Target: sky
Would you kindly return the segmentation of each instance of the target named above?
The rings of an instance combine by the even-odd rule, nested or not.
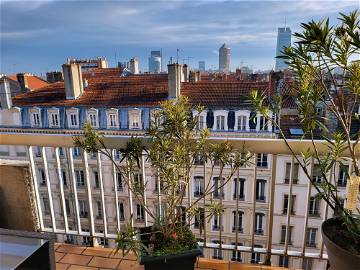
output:
[[[206,61],[206,67],[214,69],[218,68],[218,49],[225,41],[231,49],[231,69],[241,66],[247,66],[255,70],[268,70],[274,68],[277,31],[277,27],[289,26],[293,32],[299,31],[301,22],[329,17],[331,23],[337,23],[338,12],[348,12],[358,8],[360,1],[298,1],[294,0],[280,1],[218,1],[214,0],[188,1],[173,0],[157,1],[116,1],[66,0],[32,1],[0,0],[0,73],[9,74],[20,72],[30,72],[40,75],[52,70],[61,70],[61,66],[69,58],[81,58],[106,57],[110,66],[115,66],[118,61],[126,61],[133,57],[138,57],[142,71],[147,71],[150,51],[163,49],[164,68],[172,55],[175,60],[177,48],[179,51],[179,62],[188,63],[191,68],[197,68],[200,60]]]

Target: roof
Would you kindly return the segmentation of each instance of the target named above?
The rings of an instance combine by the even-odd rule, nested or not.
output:
[[[40,89],[16,96],[13,100],[14,106],[85,106],[106,107],[129,106],[136,106],[149,107],[158,106],[160,102],[168,98],[168,74],[146,74],[130,75],[123,77],[120,76],[121,69],[117,68],[109,68],[107,69],[94,69],[83,73],[83,78],[88,81],[88,87],[84,88],[84,93],[78,98],[74,100],[67,100],[65,95],[64,82],[59,82],[48,85]],[[269,92],[269,82],[227,82],[201,81],[199,82],[190,82],[182,83],[181,89],[181,93],[189,98],[190,102],[194,104],[199,104],[210,107],[239,107],[243,106],[245,101],[251,91],[256,89],[265,93]]]
[[[29,74],[24,75],[26,76],[27,80],[28,86],[31,90],[35,90],[46,86],[50,84],[45,80],[35,75]],[[14,75],[6,76],[10,79],[14,81],[19,81],[17,80],[17,76],[15,73]]]

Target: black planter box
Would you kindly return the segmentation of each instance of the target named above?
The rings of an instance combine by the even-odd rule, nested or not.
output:
[[[145,266],[145,270],[192,270],[194,269],[197,256],[201,255],[200,249],[195,249],[193,250],[185,251],[177,254],[160,256],[141,256],[140,264]]]

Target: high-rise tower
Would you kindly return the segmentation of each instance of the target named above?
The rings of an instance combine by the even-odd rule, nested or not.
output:
[[[230,48],[224,43],[219,49],[219,71],[222,72],[228,73],[230,70]]]
[[[276,51],[276,56],[280,56],[283,55],[282,51],[283,51],[285,47],[289,47],[291,44],[291,29],[288,27],[281,27],[283,28],[278,28],[277,44]],[[284,59],[280,58],[276,58],[275,69],[275,71],[280,71],[288,68],[288,65],[286,64]]]

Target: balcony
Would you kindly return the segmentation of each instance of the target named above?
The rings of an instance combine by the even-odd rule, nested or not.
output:
[[[20,160],[0,160],[1,165],[20,166],[28,171],[24,176],[33,189],[31,193],[32,203],[29,208],[35,219],[32,229],[42,232],[50,232],[56,234],[58,243],[70,240],[81,244],[83,236],[90,240],[89,244],[94,245],[108,240],[109,246],[114,247],[114,239],[116,239],[116,228],[121,229],[123,224],[123,214],[115,213],[106,210],[107,206],[102,208],[103,213],[99,216],[106,229],[97,227],[102,222],[96,222],[95,200],[91,195],[93,191],[88,181],[89,173],[89,165],[86,152],[81,156],[85,179],[83,191],[77,189],[74,171],[74,160],[72,155],[67,155],[61,160],[57,154],[54,159],[49,153],[60,147],[72,153],[72,136],[58,134],[34,133],[24,134],[15,132],[11,134],[2,134],[1,144],[8,145],[28,145],[28,155]],[[243,245],[233,245],[225,242],[221,245],[212,243],[212,240],[225,241],[225,238],[220,239],[220,231],[211,232],[212,224],[207,222],[203,237],[207,241],[198,243],[204,251],[204,258],[199,260],[196,266],[200,269],[257,269],[255,268],[241,268],[251,261],[251,254],[261,254],[260,262],[276,265],[280,255],[292,256],[293,260],[314,259],[322,262],[326,265],[327,255],[321,240],[316,245],[320,248],[314,252],[311,246],[311,251],[307,250],[307,244],[305,239],[297,248],[289,247],[289,242],[279,246],[279,239],[275,239],[272,232],[277,229],[274,224],[275,216],[274,201],[278,194],[275,188],[276,175],[269,177],[269,191],[266,195],[266,204],[252,200],[246,203],[250,213],[255,213],[258,206],[262,206],[266,215],[261,231],[255,230],[255,221],[252,215],[246,217],[250,221],[239,237],[238,242],[244,241]],[[271,139],[250,139],[242,140],[233,140],[234,147],[240,149],[245,147],[252,152],[265,152],[271,154],[269,163],[276,167],[277,156],[289,153],[281,140]],[[115,176],[116,171],[108,169],[107,186],[100,186],[100,197],[107,200],[108,205],[111,201],[115,206],[120,200],[128,202],[131,200],[125,186],[126,194],[120,194],[111,182]],[[111,136],[105,138],[105,142],[114,147],[124,145],[129,136]],[[85,265],[96,269],[97,265],[89,264],[95,257],[115,259],[108,256],[96,255],[86,255],[93,247],[77,247],[81,252],[79,256],[92,256]],[[59,264],[68,264],[69,269],[76,269],[69,267],[72,262],[67,263],[65,259],[67,252],[57,249],[64,244],[57,244],[56,254]],[[39,168],[44,168],[50,172],[45,175],[46,188],[40,189],[39,180],[36,173]],[[64,186],[61,181],[61,172],[60,168],[71,172],[68,182],[69,193],[64,192]],[[245,256],[244,264],[228,262],[235,250]],[[305,213],[301,227],[295,232],[303,237],[304,232],[308,226],[309,213]],[[47,155],[35,160],[34,146],[45,147]],[[225,253],[222,260],[210,260],[214,249],[220,249]],[[41,200],[43,196],[49,198],[49,215],[45,215]],[[84,200],[90,208],[85,211],[73,211],[79,207],[78,200]],[[298,151],[309,146],[308,142],[291,142]],[[223,236],[230,233],[236,237],[228,223],[223,226]],[[127,203],[125,217],[137,217],[132,210]],[[151,222],[145,214],[144,220],[136,226],[148,226]],[[256,191],[253,179],[248,178],[254,199]],[[70,200],[71,206],[70,217],[65,205],[65,199]],[[154,193],[149,186],[144,189],[149,195]],[[232,208],[236,207],[233,200],[225,201],[221,203],[231,203]],[[132,260],[128,260],[131,265],[143,269]],[[209,197],[206,202],[199,202],[200,208],[211,199]],[[290,222],[293,217],[286,221],[286,226],[290,226]],[[93,248],[102,252],[106,250],[105,248]],[[214,135],[213,140],[223,140]],[[255,246],[261,241],[263,247]],[[100,169],[99,173],[105,174],[105,170]],[[304,201],[304,210],[309,206]],[[18,207],[14,201],[11,207]],[[82,227],[88,229],[88,231],[81,231]],[[265,195],[258,199],[265,200]],[[256,174],[257,167],[252,168]],[[232,199],[232,193],[228,197]],[[105,263],[102,268],[106,269]],[[323,146],[319,145],[319,150]],[[218,196],[222,193],[218,191]],[[89,206],[93,204],[93,209]],[[235,242],[227,239],[231,243]],[[254,265],[250,267],[258,267]]]

